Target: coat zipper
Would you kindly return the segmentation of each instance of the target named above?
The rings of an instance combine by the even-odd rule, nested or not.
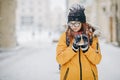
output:
[[[96,80],[96,77],[94,72],[91,68],[91,70],[93,74],[94,80]]]
[[[79,61],[80,73],[80,80],[82,80],[82,69],[81,58],[80,51],[80,47],[79,50]]]
[[[64,76],[64,79],[62,80],[66,80],[67,79],[68,71],[69,73],[69,69],[68,67]]]

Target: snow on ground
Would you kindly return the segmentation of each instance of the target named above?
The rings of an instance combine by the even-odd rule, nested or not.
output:
[[[34,39],[25,43],[20,45],[21,46],[19,49],[8,52],[4,52],[0,53],[0,80],[59,80],[59,74],[58,65],[56,61],[55,53],[56,45],[55,43],[52,43],[52,40],[48,41],[50,40],[46,37],[49,37],[47,33],[45,38],[44,35],[42,39],[43,40],[38,39]],[[120,62],[120,48],[118,47],[116,47],[110,44],[106,44],[105,42],[101,41],[100,42],[101,51],[102,55],[102,59],[101,62],[98,66],[99,76],[99,80],[120,80],[120,73],[119,69],[120,65],[119,60]],[[52,39],[51,37],[50,39]]]
[[[55,46],[57,45],[49,43],[47,41],[47,44],[43,42],[41,43],[42,42],[37,42],[37,43],[25,45],[24,47],[19,50],[10,52],[12,55],[14,52],[14,55],[8,57],[3,60],[0,61],[0,80],[59,80],[59,75],[58,64],[56,63],[55,56]]]
[[[120,61],[119,63],[120,59],[120,47],[116,47],[111,44],[108,44],[102,41],[101,40],[100,45],[101,49],[102,57],[101,63],[98,65],[99,73],[99,80],[120,80],[120,70],[119,72],[120,65]]]

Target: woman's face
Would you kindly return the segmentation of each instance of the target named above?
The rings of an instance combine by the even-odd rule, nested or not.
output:
[[[71,21],[68,23],[68,27],[69,25],[70,27],[74,32],[78,32],[81,28],[81,23],[78,21]]]

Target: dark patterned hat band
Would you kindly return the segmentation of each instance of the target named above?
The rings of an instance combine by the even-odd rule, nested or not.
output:
[[[73,21],[80,21],[82,23],[86,22],[85,15],[84,17],[78,16],[68,16],[68,22]]]

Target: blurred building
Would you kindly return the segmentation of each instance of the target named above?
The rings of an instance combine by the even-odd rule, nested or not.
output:
[[[111,17],[111,20],[113,24],[112,24],[115,27],[115,33],[114,33],[116,37],[115,37],[116,42],[118,43],[119,46],[120,46],[120,5],[119,5],[120,4],[120,0],[111,0],[111,12],[112,12],[112,17]],[[113,34],[113,33],[112,33]],[[114,35],[113,35],[114,36]],[[114,39],[114,38],[113,39]]]
[[[36,30],[37,30],[39,33],[42,29],[47,30],[51,27],[47,27],[50,25],[49,16],[50,18],[49,12],[50,14],[49,7],[49,0],[0,0],[0,50],[8,49],[16,47],[18,43],[17,40],[17,32],[24,31],[24,30],[29,31],[31,31],[33,35]],[[22,36],[24,36],[23,34]]]
[[[66,24],[65,17],[66,19],[65,15],[65,11],[59,6],[55,6],[57,7],[52,10],[51,11],[51,17],[50,15],[51,22],[50,31],[59,33],[60,32],[64,31],[65,27],[64,29],[64,25]]]
[[[66,0],[66,5],[68,10],[71,6],[72,5],[76,3],[80,3],[81,0]]]
[[[102,31],[103,34],[102,34],[106,40],[107,42],[111,42],[117,45],[120,45],[120,6],[118,5],[120,2],[119,0],[113,0],[115,1],[111,0],[95,0],[96,3],[94,3],[98,6],[96,6],[97,8],[97,12],[96,10],[97,15],[96,19],[97,17],[97,25],[99,25],[101,27]]]
[[[16,27],[15,29],[16,15],[15,17],[16,13],[15,15],[16,7],[16,0],[0,0],[0,50],[4,50],[15,47],[17,43],[16,40]]]
[[[49,32],[50,26],[49,28],[50,24],[50,7],[49,0],[17,0],[16,18],[17,23],[16,21],[17,39],[17,40],[19,44],[34,40],[39,38],[40,40],[40,36],[43,32],[43,31],[47,33],[48,30]]]
[[[41,31],[42,29],[46,29],[46,30],[50,27],[48,27],[50,22],[49,21],[49,16],[50,18],[49,12],[50,14],[49,10],[50,12],[49,7],[49,0],[17,0],[17,5],[18,3],[17,10],[17,29],[34,30],[33,31],[37,30]]]

